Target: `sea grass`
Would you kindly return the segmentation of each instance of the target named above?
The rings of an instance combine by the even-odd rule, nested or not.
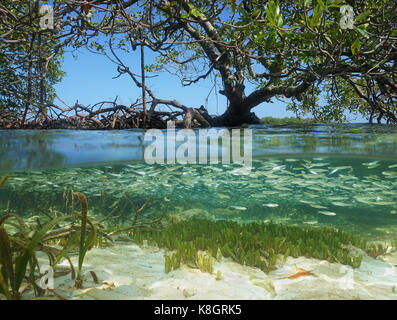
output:
[[[365,242],[358,238],[342,231],[324,227],[320,228],[304,228],[296,226],[267,223],[250,223],[242,224],[232,221],[213,221],[194,219],[192,220],[172,223],[162,230],[152,230],[134,229],[133,238],[138,244],[142,244],[145,239],[150,244],[172,251],[180,258],[181,262],[211,273],[212,258],[226,257],[241,264],[259,268],[265,272],[273,271],[278,262],[285,262],[288,256],[296,257],[303,256],[340,263],[357,268],[361,265],[362,256],[352,256],[348,248],[350,244],[366,251],[367,247]],[[173,270],[172,255],[166,259],[166,267],[168,271]],[[208,256],[203,256],[201,252],[207,252]]]
[[[10,178],[10,174],[9,176],[8,174],[4,176],[0,182],[0,188],[1,190],[4,185],[5,185],[6,181]]]
[[[86,197],[81,193],[77,192],[73,194],[80,200],[81,206],[81,213],[80,217],[81,221],[81,226],[80,241],[79,252],[78,273],[76,278],[75,283],[76,288],[82,288],[83,281],[82,278],[82,268],[84,259],[87,251],[93,247],[96,241],[96,228],[92,222],[88,218],[88,206]],[[90,224],[91,229],[87,237],[86,236],[87,224]]]
[[[86,198],[83,194],[79,192],[75,192],[74,194],[79,200],[81,204],[81,225],[80,240],[79,261],[78,272],[76,280],[76,287],[80,288],[82,285],[81,273],[82,263],[83,257],[82,257],[84,245],[85,245],[86,229],[87,222],[88,206]]]

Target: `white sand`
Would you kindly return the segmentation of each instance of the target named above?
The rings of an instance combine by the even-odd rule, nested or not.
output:
[[[111,247],[89,251],[84,262],[84,289],[76,290],[69,274],[55,279],[55,291],[68,299],[253,299],[397,299],[397,253],[395,252],[383,257],[384,261],[364,257],[361,267],[357,269],[334,263],[301,257],[297,259],[290,258],[276,270],[267,275],[258,269],[242,266],[227,259],[215,263],[213,275],[185,267],[167,274],[164,271],[164,251],[156,248],[140,247],[134,244],[117,244]],[[307,270],[313,270],[314,276],[304,276],[289,280],[288,277],[298,272],[297,267]],[[94,271],[100,280],[100,284],[95,284],[87,271]],[[215,280],[217,269],[222,271],[222,280]],[[265,286],[254,285],[253,281]],[[77,266],[77,257],[73,261]],[[61,265],[68,265],[64,261]]]

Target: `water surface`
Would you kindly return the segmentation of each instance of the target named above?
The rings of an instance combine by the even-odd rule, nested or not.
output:
[[[143,215],[147,217],[155,216],[167,207],[167,214],[198,214],[217,219],[231,219],[246,222],[256,220],[312,226],[335,226],[370,239],[387,239],[397,237],[397,128],[392,126],[355,125],[264,126],[253,126],[253,168],[248,172],[240,164],[194,165],[148,165],[143,160],[144,149],[148,142],[143,141],[143,131],[137,130],[115,131],[68,131],[64,130],[42,131],[0,131],[0,172],[12,175],[4,189],[0,191],[0,214],[14,212],[26,217],[49,217],[79,210],[78,206],[72,198],[72,192],[80,191],[87,196],[91,214],[99,219],[108,218],[127,223],[134,213],[134,208],[141,206],[146,200],[151,199],[151,203]]]

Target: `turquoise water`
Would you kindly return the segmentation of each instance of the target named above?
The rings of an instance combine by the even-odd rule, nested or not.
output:
[[[303,225],[340,227],[345,230],[373,240],[395,238],[397,234],[397,128],[389,126],[351,125],[313,125],[309,126],[250,127],[253,131],[253,168],[248,172],[243,166],[235,164],[198,165],[148,165],[143,160],[144,149],[149,144],[143,140],[143,132],[138,130],[116,131],[0,131],[0,173],[12,175],[0,193],[0,214],[13,212],[25,217],[50,217],[80,210],[72,198],[72,192],[83,192],[87,197],[91,216],[100,221],[106,219],[115,224],[129,223],[134,215],[134,208],[139,207],[151,198],[150,204],[140,218],[149,219],[165,211],[171,215],[200,215],[213,219],[231,219],[244,222],[254,220]]]

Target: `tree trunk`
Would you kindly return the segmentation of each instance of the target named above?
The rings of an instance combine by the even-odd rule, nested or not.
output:
[[[247,104],[244,101],[237,104],[231,104],[224,114],[221,115],[212,119],[212,125],[215,126],[227,126],[225,127],[239,126],[243,124],[259,124],[260,120],[251,110]]]
[[[141,69],[142,93],[143,113],[143,128],[146,129],[147,107],[146,109],[146,93],[145,70],[145,64],[144,47],[143,43],[142,31],[140,31],[141,45]]]
[[[32,103],[32,66],[33,68],[32,62],[33,48],[35,40],[35,35],[37,34],[33,34],[31,39],[28,57],[28,65],[27,86],[27,97],[25,105],[25,110],[24,110],[20,125],[22,127],[24,126],[28,111]],[[29,19],[30,25],[32,22],[32,11],[31,2],[29,5]]]
[[[30,46],[28,59],[29,59],[28,67],[27,84],[27,97],[25,105],[25,109],[21,120],[21,126],[24,126],[28,111],[32,103],[33,94],[32,91],[32,80],[33,82],[32,75],[32,70],[33,66],[32,59],[32,55],[33,47],[35,39],[35,35],[33,35],[31,41]]]

